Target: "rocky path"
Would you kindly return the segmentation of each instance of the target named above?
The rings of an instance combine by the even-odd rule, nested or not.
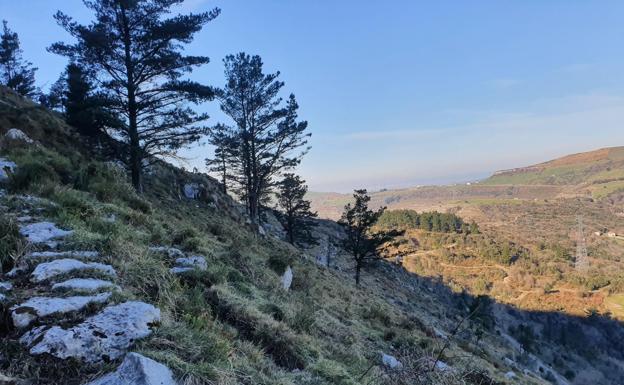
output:
[[[67,249],[65,241],[74,232],[70,229],[61,229],[56,224],[38,216],[30,210],[23,209],[16,213],[21,235],[28,241],[28,250],[33,250],[22,257],[12,270],[0,277],[0,302],[9,311],[12,328],[20,343],[32,356],[47,355],[63,360],[72,358],[88,363],[99,363],[126,357],[116,372],[105,376],[89,384],[138,384],[145,385],[154,384],[165,385],[176,384],[169,369],[150,359],[134,353],[126,355],[135,341],[149,336],[160,321],[160,310],[150,304],[138,301],[116,302],[114,294],[123,290],[116,282],[117,272],[98,251]],[[197,260],[182,260],[178,268],[182,269],[201,262]]]

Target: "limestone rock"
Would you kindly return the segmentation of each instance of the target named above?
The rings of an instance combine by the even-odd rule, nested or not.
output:
[[[197,269],[203,271],[207,270],[207,262],[204,256],[191,256],[187,257],[177,258],[175,262],[175,266],[169,270],[174,274],[179,274],[183,273]]]
[[[172,258],[181,258],[185,257],[185,253],[178,249],[173,247],[159,246],[155,246],[153,247],[149,247],[149,251],[156,253],[160,253],[165,254],[169,257]]]
[[[42,252],[34,252],[30,253],[25,256],[26,259],[50,259],[73,258],[91,260],[99,259],[100,255],[97,251],[44,251]]]
[[[4,282],[0,281],[0,291],[4,291],[7,292],[12,290],[13,286],[10,282]]]
[[[53,261],[39,264],[32,273],[31,277],[31,281],[36,282],[41,282],[56,276],[78,270],[94,270],[99,271],[110,276],[115,277],[116,275],[114,268],[112,266],[94,262],[86,263],[73,259],[58,259]]]
[[[36,319],[57,313],[63,314],[81,310],[91,303],[102,303],[107,301],[111,294],[109,293],[104,293],[92,296],[76,296],[64,298],[44,297],[34,297],[21,304],[11,307],[11,315],[15,326],[19,328],[25,328]]]
[[[60,229],[53,223],[49,222],[37,222],[39,223],[28,224],[30,225],[21,226],[20,231],[21,235],[27,238],[30,242],[35,243],[45,243],[54,239],[61,238],[71,235],[74,231],[68,231]]]
[[[121,357],[136,340],[146,337],[152,332],[151,327],[160,321],[160,311],[153,306],[142,302],[131,301],[108,307],[98,314],[88,318],[82,323],[68,329],[64,329],[58,326],[43,331],[29,339],[33,342],[39,340],[30,350],[30,354],[37,355],[47,353],[62,359],[72,358],[81,359],[90,363],[95,363],[104,360],[113,360]]]
[[[53,290],[73,290],[83,292],[95,292],[104,289],[113,289],[115,288],[120,289],[112,282],[98,279],[90,278],[83,279],[81,278],[74,278],[63,282],[54,284],[52,287]]]
[[[393,356],[383,353],[381,355],[382,364],[386,367],[390,369],[395,369],[400,368],[402,367],[402,363],[397,359]]]
[[[292,284],[293,276],[293,272],[290,266],[288,266],[281,279],[282,286],[285,290],[289,290]]]
[[[151,359],[136,353],[129,353],[116,371],[91,382],[85,385],[177,385],[169,368]]]
[[[30,144],[34,143],[35,142],[22,131],[16,128],[12,128],[8,130],[4,136],[6,140],[13,141],[18,141]]]
[[[199,184],[195,183],[188,183],[190,184],[186,184],[183,186],[183,190],[184,196],[188,199],[198,199],[198,198],[200,194],[200,188]]]
[[[7,168],[9,172],[13,172],[16,168],[16,164],[4,158],[0,158],[0,181],[4,181],[8,179],[8,175]]]

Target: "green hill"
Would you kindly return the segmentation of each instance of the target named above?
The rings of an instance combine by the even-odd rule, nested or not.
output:
[[[509,170],[499,171],[481,183],[489,185],[572,185],[605,183],[624,180],[624,147],[611,147],[588,152],[570,155],[540,164]]]

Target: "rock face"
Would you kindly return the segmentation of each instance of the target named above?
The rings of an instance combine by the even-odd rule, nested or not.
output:
[[[12,173],[16,168],[16,164],[4,158],[0,158],[0,182],[4,181],[8,179],[8,175],[7,170]]]
[[[292,284],[293,276],[293,272],[290,266],[288,266],[281,279],[282,286],[285,290],[289,290]]]
[[[79,278],[74,278],[63,282],[54,284],[52,287],[53,290],[71,290],[83,292],[95,292],[104,289],[109,289],[118,288],[113,282],[97,279],[89,278],[85,279]]]
[[[48,222],[40,222],[22,226],[20,229],[20,234],[26,238],[32,243],[38,244],[39,243],[44,243],[56,239],[65,237],[71,235],[74,231],[66,231],[58,228],[54,223]]]
[[[21,304],[11,307],[11,315],[15,326],[19,328],[25,328],[37,318],[44,317],[57,313],[62,314],[82,310],[88,305],[94,303],[105,303],[109,298],[111,293],[103,293],[92,296],[76,296],[64,298],[46,297],[34,297]]]
[[[32,273],[31,277],[31,281],[36,282],[41,282],[62,274],[83,270],[95,270],[101,272],[110,276],[115,277],[116,275],[114,268],[112,266],[94,262],[86,263],[73,259],[59,259],[49,262],[39,264]]]
[[[129,353],[116,371],[85,385],[176,385],[171,371],[165,366],[153,360],[136,353]]]
[[[160,321],[160,311],[153,306],[142,302],[130,301],[118,305],[106,307],[103,311],[68,329],[55,326],[44,331],[40,330],[34,335],[29,335],[22,338],[23,343],[32,342],[41,339],[30,350],[30,354],[37,355],[47,353],[62,359],[72,358],[81,359],[90,363],[116,359],[122,356],[135,340],[147,337],[152,331],[151,327]]]

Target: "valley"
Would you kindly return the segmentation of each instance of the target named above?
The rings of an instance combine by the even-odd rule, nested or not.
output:
[[[501,265],[487,256],[487,248],[473,239],[475,235],[443,234],[408,228],[403,245],[388,248],[388,258],[400,256],[407,271],[431,277],[440,277],[456,291],[467,290],[474,294],[488,295],[497,300],[529,310],[559,311],[580,316],[595,312],[622,319],[621,297],[624,290],[624,280],[620,272],[624,266],[624,241],[617,235],[624,233],[622,198],[624,194],[624,146],[573,155],[536,165],[495,173],[492,177],[476,183],[446,186],[429,186],[373,192],[370,200],[375,207],[386,206],[388,211],[408,209],[420,212],[433,211],[455,214],[467,221],[474,221],[491,244],[513,244],[524,250],[513,262]],[[310,200],[320,216],[337,219],[342,206],[348,201],[348,195],[311,193]],[[587,250],[586,267],[577,264],[577,243],[581,233]]]

